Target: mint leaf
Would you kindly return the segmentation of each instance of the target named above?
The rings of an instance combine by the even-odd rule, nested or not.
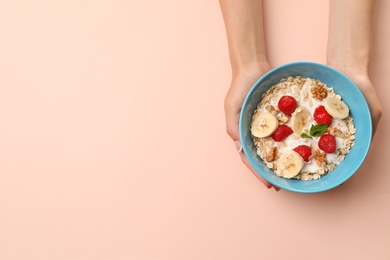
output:
[[[312,139],[313,138],[305,133],[302,133],[301,136],[301,138],[308,138]]]
[[[310,129],[310,135],[314,137],[318,137],[325,133],[328,127],[328,125],[326,124],[320,124],[316,125],[312,125]]]

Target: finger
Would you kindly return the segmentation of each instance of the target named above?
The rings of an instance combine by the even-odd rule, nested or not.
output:
[[[273,187],[273,185],[260,176],[252,166],[249,162],[244,153],[242,152],[239,153],[239,154],[243,162],[251,171],[265,186],[269,189]]]
[[[242,151],[242,148],[239,135],[239,117],[242,103],[237,101],[238,100],[229,98],[236,93],[234,93],[234,88],[230,88],[226,97],[224,105],[226,124],[226,130],[228,134],[233,140],[235,142],[236,148],[239,153],[241,158],[244,163],[259,180],[269,189],[273,187],[277,192],[281,189],[278,187],[273,185],[260,176],[256,171],[251,165]]]
[[[273,184],[273,188],[277,191],[279,191],[281,188],[278,187],[274,185]]]
[[[238,151],[242,161],[261,182],[269,189],[272,187],[277,191],[278,191],[282,188],[276,187],[278,186],[273,185],[260,176],[257,172],[252,166],[246,157],[242,149],[242,147],[240,141],[235,141],[237,151]]]

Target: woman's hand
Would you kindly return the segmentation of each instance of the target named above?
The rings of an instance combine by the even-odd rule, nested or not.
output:
[[[219,0],[226,28],[232,72],[232,81],[224,102],[227,132],[235,143],[244,164],[269,188],[273,187],[270,183],[263,179],[252,167],[242,151],[239,136],[239,130],[238,125],[241,108],[245,98],[251,88],[260,77],[270,70],[270,67],[266,57],[266,53],[263,23],[262,0],[247,0],[243,1],[229,0]],[[273,188],[279,190],[278,186]]]
[[[368,72],[366,72],[361,69],[353,69],[346,66],[340,66],[334,65],[334,67],[343,73],[352,80],[361,91],[365,98],[368,104],[370,111],[372,119],[373,129],[373,137],[375,133],[382,115],[382,108],[377,95],[374,87],[370,79],[369,80]]]
[[[362,92],[368,104],[371,114],[373,126],[373,137],[377,129],[382,113],[382,109],[374,87],[369,78],[368,69],[370,55],[370,44],[375,0],[330,0],[329,31],[327,50],[327,64],[342,72],[352,80]]]
[[[264,185],[268,188],[274,187],[275,190],[279,190],[280,188],[274,186],[260,176],[253,168],[250,164],[242,150],[241,145],[239,134],[239,118],[242,105],[246,96],[251,88],[258,79],[271,69],[270,65],[266,62],[262,63],[263,64],[258,63],[252,64],[243,69],[240,70],[237,74],[233,76],[230,88],[229,89],[225,98],[224,106],[225,110],[226,126],[226,130],[229,135],[235,143],[236,147],[239,152],[241,158],[244,163]]]

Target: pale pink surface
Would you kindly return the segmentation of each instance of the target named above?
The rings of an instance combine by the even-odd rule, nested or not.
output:
[[[108,1],[22,1],[2,1],[0,11],[0,210],[0,259],[390,259],[390,195],[389,152],[390,140],[388,135],[390,102],[386,101],[389,94],[390,42],[390,1],[382,0],[377,1],[371,73],[384,109],[384,114],[367,160],[357,174],[342,187],[322,194],[304,195],[283,191],[267,190],[240,161],[233,144],[225,132],[223,106],[223,99],[230,81],[230,71],[224,27],[217,1],[204,0],[192,1],[171,0],[167,1],[116,0]],[[327,31],[328,0],[304,1],[266,0],[264,5],[266,33],[270,61],[273,66],[300,60],[325,62]]]

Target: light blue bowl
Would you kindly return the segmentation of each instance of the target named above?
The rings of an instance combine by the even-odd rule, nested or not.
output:
[[[240,116],[239,129],[240,133],[240,137],[245,155],[258,174],[271,183],[283,189],[300,193],[313,193],[322,192],[338,186],[348,180],[359,168],[363,162],[368,152],[370,146],[372,134],[372,123],[369,109],[366,100],[360,91],[354,83],[342,73],[328,66],[321,64],[309,62],[294,62],[277,67],[267,73],[256,82],[248,94],[244,101]],[[270,169],[265,164],[257,154],[257,150],[253,142],[250,130],[251,120],[254,111],[261,100],[262,94],[275,84],[279,83],[280,79],[289,77],[290,76],[299,76],[317,79],[331,87],[333,87],[336,93],[341,95],[344,101],[350,108],[350,113],[353,118],[356,130],[355,137],[355,144],[342,162],[331,172],[316,180],[305,181],[296,179],[288,179],[279,177]]]

